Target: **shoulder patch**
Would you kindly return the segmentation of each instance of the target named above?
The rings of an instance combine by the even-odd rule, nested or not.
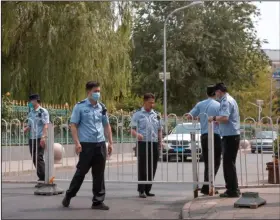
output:
[[[222,103],[221,108],[222,110],[226,110],[228,107],[227,103]]]

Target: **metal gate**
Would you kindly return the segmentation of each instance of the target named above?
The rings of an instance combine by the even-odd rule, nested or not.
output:
[[[201,153],[199,121],[192,120],[188,121],[185,115],[178,117],[173,113],[168,116],[168,127],[169,133],[165,135],[163,148],[160,148],[160,156],[155,177],[153,181],[141,181],[141,183],[181,183],[193,185],[195,194],[196,194],[200,185],[203,184],[204,168],[203,158]],[[23,129],[29,121],[20,122],[17,118],[8,122],[2,119],[2,180],[7,182],[36,182],[38,178],[32,160],[37,155],[30,155],[28,143],[28,136],[23,134]],[[120,116],[110,115],[109,119],[112,129],[114,138],[114,152],[107,160],[105,172],[105,182],[128,183],[139,183],[138,178],[138,169],[137,156],[133,150],[138,148],[136,139],[130,134],[131,126],[131,119],[130,115],[124,115]],[[247,127],[242,131],[243,137],[236,164],[239,182],[240,187],[256,187],[279,186],[278,184],[268,184],[268,172],[266,169],[266,163],[272,161],[273,152],[264,152],[264,138],[261,138],[261,145],[256,138],[257,150],[260,154],[246,148],[242,147],[244,143],[247,143],[246,138]],[[53,125],[54,155],[48,155],[54,159],[51,164],[55,181],[70,181],[75,171],[78,157],[75,153],[75,147],[72,141],[70,129],[69,119],[64,121],[58,117],[53,119],[52,123]],[[209,123],[209,153],[210,181],[204,184],[210,184],[212,189],[215,187],[220,188],[224,188],[224,182],[222,168],[221,166],[214,182],[213,165],[214,167],[213,138],[213,125]],[[276,137],[279,137],[279,117],[274,125],[270,117],[264,117],[259,124],[253,118],[249,117],[244,120],[244,124],[249,123],[251,129],[257,131],[263,131],[269,129],[275,130]],[[280,164],[273,161],[273,183],[276,183],[276,177],[279,176]],[[91,181],[91,174],[87,174],[85,181]],[[176,132],[181,128],[184,132]],[[252,140],[248,144],[252,144],[255,139]],[[276,141],[279,147],[279,139]],[[61,160],[58,160],[60,156],[62,153]]]

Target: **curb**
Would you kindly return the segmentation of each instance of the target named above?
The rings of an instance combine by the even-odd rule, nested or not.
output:
[[[188,202],[182,207],[180,216],[182,220],[183,219],[191,219],[190,214],[190,208],[195,199],[192,200]]]

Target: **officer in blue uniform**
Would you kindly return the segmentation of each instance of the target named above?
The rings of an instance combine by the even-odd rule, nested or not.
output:
[[[200,122],[201,126],[201,136],[202,156],[203,154],[205,168],[204,173],[204,181],[207,182],[209,181],[208,174],[208,116],[219,116],[220,103],[215,100],[216,97],[215,92],[215,85],[211,85],[207,87],[207,93],[208,99],[202,101],[196,104],[194,108],[192,109],[187,117],[190,119],[193,117],[199,117]],[[218,124],[214,124],[214,172],[216,176],[220,166],[222,149],[221,144],[221,139]],[[209,194],[209,185],[204,185],[201,189],[201,193],[207,195]],[[207,116],[204,114],[203,113],[207,113]]]
[[[132,135],[137,138],[138,142],[137,154],[138,160],[138,181],[152,181],[154,178],[156,172],[159,155],[159,149],[162,145],[162,129],[160,117],[153,109],[155,101],[155,96],[151,93],[146,93],[144,96],[144,106],[133,114],[131,125],[132,127]],[[150,193],[153,184],[138,184],[138,190],[140,198],[146,198],[146,196],[155,196],[155,194]],[[147,168],[147,163],[148,165],[148,171]]]
[[[91,168],[93,181],[92,192],[93,190],[92,209],[109,210],[109,207],[104,204],[103,202],[105,198],[105,190],[104,175],[107,153],[104,132],[106,135],[109,143],[108,146],[108,150],[109,156],[112,152],[113,146],[111,128],[108,119],[106,107],[99,101],[100,95],[100,83],[91,81],[86,84],[86,89],[88,96],[86,99],[76,104],[73,110],[71,118],[71,130],[73,139],[75,143],[76,153],[79,154],[79,160],[76,167],[77,169],[64,198],[62,202],[64,207],[68,207],[70,203],[71,198],[75,197],[80,188],[83,181],[90,168]]]
[[[29,131],[30,132],[29,147],[34,166],[36,167],[36,163],[37,165],[37,175],[39,179],[38,181],[44,181],[45,179],[45,164],[43,156],[44,156],[45,141],[47,136],[47,125],[49,122],[49,115],[48,111],[40,106],[40,98],[38,94],[33,94],[29,96],[29,104],[28,104],[30,111],[28,115],[28,125],[24,130],[25,133]],[[42,186],[42,183],[39,183],[35,186],[38,187]]]
[[[222,138],[223,154],[223,161],[224,177],[227,191],[219,196],[223,197],[240,197],[240,191],[238,187],[238,180],[236,170],[236,159],[239,147],[240,141],[240,122],[239,109],[237,103],[234,98],[229,95],[227,91],[227,87],[222,83],[218,83],[215,88],[216,92],[216,95],[220,102],[219,116],[209,117],[209,121],[215,121],[219,122],[219,126]]]

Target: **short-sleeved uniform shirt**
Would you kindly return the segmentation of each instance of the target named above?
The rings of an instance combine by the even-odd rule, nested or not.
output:
[[[37,110],[33,109],[31,110],[28,115],[28,125],[30,129],[30,139],[37,139],[42,137],[43,133],[43,129],[45,125],[49,123],[49,115],[48,111],[40,106],[36,109]]]
[[[220,123],[219,128],[220,126],[220,131],[222,136],[231,136],[240,135],[240,120],[239,109],[237,103],[233,97],[231,97],[227,92],[221,99],[220,103],[220,107],[219,116],[227,116],[229,119],[227,123]]]
[[[158,142],[158,131],[162,129],[162,125],[161,120],[158,114],[153,110],[149,112],[147,112],[142,106],[142,108],[134,113],[132,117],[131,126],[134,129],[144,137],[143,141],[154,142]]]
[[[194,117],[195,117],[199,116],[200,120],[201,128],[201,134],[208,134],[208,117],[211,116],[217,116],[219,115],[220,103],[215,100],[211,98],[206,99],[196,104],[196,106],[191,110],[190,114]],[[218,124],[214,124],[214,133],[216,134],[220,134],[219,130],[219,126]],[[208,115],[206,115],[202,113],[206,113]]]
[[[106,112],[104,112],[105,106],[101,103],[98,102],[96,105],[92,105],[88,98],[76,104],[74,108],[72,113],[70,122],[78,125],[78,132],[79,142],[95,143],[105,142],[104,130],[104,126],[108,124],[109,123],[108,116]]]

